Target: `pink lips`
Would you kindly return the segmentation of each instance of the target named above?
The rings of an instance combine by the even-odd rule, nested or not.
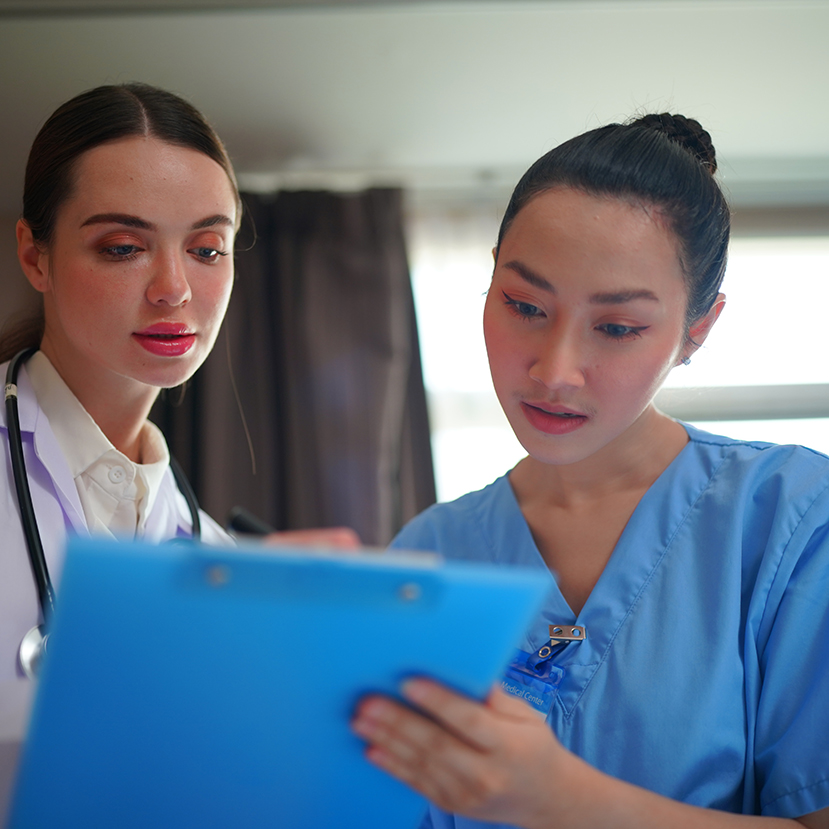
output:
[[[588,416],[561,406],[550,406],[543,403],[529,404],[521,401],[521,408],[529,423],[538,430],[548,434],[558,435],[567,434],[578,429],[586,423]]]
[[[179,323],[156,323],[132,335],[144,349],[153,354],[161,356],[180,356],[190,350],[195,342],[196,336],[186,325]]]

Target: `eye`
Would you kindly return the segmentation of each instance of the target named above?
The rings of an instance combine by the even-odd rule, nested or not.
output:
[[[607,323],[597,326],[597,330],[601,331],[606,337],[612,340],[623,341],[635,339],[641,336],[641,332],[647,329],[649,326],[630,326],[614,323]]]
[[[510,310],[513,313],[520,318],[527,320],[539,317],[544,316],[543,312],[536,306],[529,303],[514,299],[502,291],[504,299],[504,303]]]
[[[125,243],[116,245],[109,245],[101,247],[98,251],[106,258],[116,261],[133,259],[142,250],[137,245]]]
[[[188,252],[204,263],[212,264],[218,261],[219,257],[223,257],[227,255],[227,251],[223,251],[207,246],[199,246],[201,247],[191,248]]]

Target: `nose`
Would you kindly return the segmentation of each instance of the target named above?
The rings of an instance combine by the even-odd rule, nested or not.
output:
[[[170,254],[159,258],[147,288],[147,298],[153,305],[167,305],[171,307],[176,307],[186,304],[192,297],[192,292],[186,269],[185,263],[182,258],[174,254]]]
[[[561,325],[553,327],[539,345],[539,350],[529,371],[530,378],[551,390],[567,388],[580,388],[585,384],[584,367],[584,354],[575,332]]]

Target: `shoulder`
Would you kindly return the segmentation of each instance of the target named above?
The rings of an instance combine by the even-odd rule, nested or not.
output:
[[[776,444],[763,442],[739,440],[711,433],[686,425],[690,440],[684,463],[688,465],[699,463],[709,464],[713,475],[726,478],[739,490],[745,489],[777,487],[781,494],[808,493],[815,495],[829,488],[829,457],[815,450],[795,444]]]
[[[465,495],[453,501],[434,504],[409,522],[392,542],[391,547],[420,550],[443,551],[451,550],[459,551],[486,540],[487,530],[492,521],[497,519],[497,514],[515,503],[508,477],[504,475],[482,489]]]
[[[46,421],[41,412],[34,390],[25,365],[21,365],[16,383],[17,389],[18,414],[21,432],[34,432],[37,426],[41,425]],[[8,429],[6,406],[1,406],[0,411],[0,427]],[[5,385],[9,362],[0,364],[0,374]]]
[[[782,591],[797,570],[811,562],[821,570],[829,566],[829,457],[805,447],[735,440],[689,428],[690,440],[684,470],[686,479],[694,480],[689,468],[708,466],[691,506],[692,523],[698,533],[719,549],[724,546],[739,551],[743,577],[763,594],[764,602],[775,602],[775,591]]]

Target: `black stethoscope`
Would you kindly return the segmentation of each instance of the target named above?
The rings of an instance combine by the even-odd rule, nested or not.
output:
[[[31,678],[36,675],[48,638],[45,627],[54,610],[54,591],[44,553],[27,477],[18,409],[17,379],[20,366],[39,349],[27,348],[15,355],[8,365],[4,390],[11,461],[21,520],[38,595],[43,623],[29,630],[21,642],[18,654],[21,666],[25,674]],[[175,458],[171,456],[170,463],[177,485],[188,503],[191,519],[193,540],[200,540],[201,532],[198,503],[193,489]]]

